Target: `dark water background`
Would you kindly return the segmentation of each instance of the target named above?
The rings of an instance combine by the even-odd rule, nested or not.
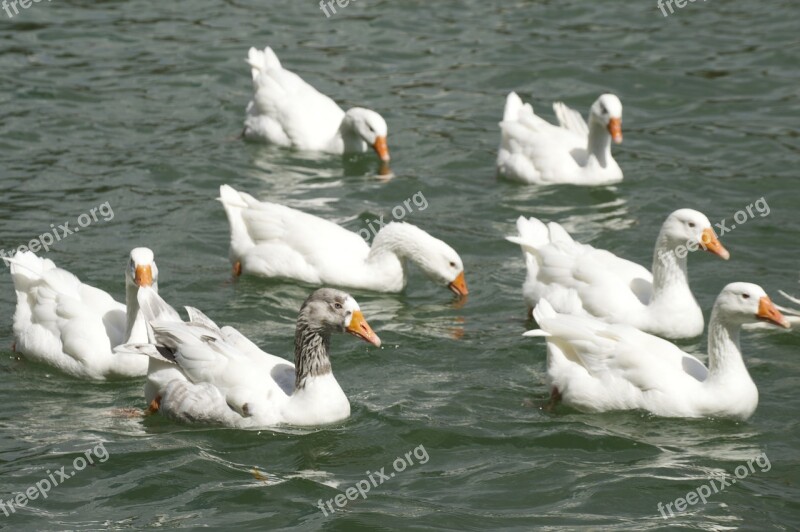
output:
[[[238,431],[121,417],[114,409],[142,405],[141,382],[89,384],[16,359],[11,351],[14,292],[8,273],[0,275],[0,497],[6,501],[101,442],[110,455],[0,523],[9,530],[189,527],[330,530],[523,530],[586,527],[610,529],[796,530],[800,525],[797,333],[749,333],[742,338],[747,364],[762,394],[758,410],[748,422],[664,420],[637,413],[585,415],[564,408],[549,414],[538,407],[546,400],[544,343],[519,336],[529,326],[520,290],[525,270],[517,248],[503,240],[520,214],[561,221],[577,238],[647,264],[660,223],[674,208],[697,207],[717,223],[763,197],[771,209],[722,237],[733,257],[727,263],[699,253],[690,258],[691,285],[705,310],[728,281],[755,281],[774,294],[778,288],[798,293],[798,206],[798,2],[697,1],[664,18],[653,1],[357,1],[328,20],[313,1],[144,2],[58,0],[36,3],[10,20],[0,10],[0,243],[6,250],[108,201],[114,219],[96,223],[59,243],[46,255],[81,278],[123,298],[123,270],[130,248],[146,244],[156,252],[162,293],[173,305],[196,305],[220,323],[233,324],[273,354],[291,355],[294,317],[310,287],[255,279],[229,283],[228,228],[216,198],[221,182],[337,221],[356,231],[419,191],[429,204],[406,218],[453,245],[465,261],[471,296],[463,308],[415,270],[403,295],[354,293],[386,348],[372,351],[346,337],[334,341],[334,372],[353,404],[352,418],[339,425],[312,430]],[[237,141],[251,88],[245,57],[248,47],[272,45],[284,63],[345,106],[364,105],[379,111],[389,121],[394,181],[376,181],[372,156],[344,163],[337,157],[313,157]],[[623,100],[625,143],[614,151],[626,177],[618,187],[595,189],[525,187],[496,181],[493,168],[504,97],[515,89],[548,119],[553,99],[585,112],[600,92],[613,91]],[[342,492],[421,444],[428,457],[327,518],[315,505]],[[668,521],[656,509],[765,452],[771,464]],[[705,339],[682,343],[691,352],[705,353]]]

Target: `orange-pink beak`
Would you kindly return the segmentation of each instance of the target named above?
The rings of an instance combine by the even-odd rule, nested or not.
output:
[[[375,333],[367,322],[360,310],[357,310],[352,313],[350,324],[345,330],[349,333],[377,347],[381,347],[381,340]]]
[[[137,265],[135,269],[135,273],[134,280],[135,284],[141,287],[146,287],[151,286],[153,281],[152,274],[151,266],[149,265],[143,266]]]
[[[448,286],[454,293],[461,297],[468,295],[468,290],[465,279],[464,273],[462,270],[458,275]]]
[[[373,146],[374,149],[382,161],[387,162],[390,160],[390,156],[386,137],[384,136],[377,137]]]
[[[765,296],[759,300],[759,307],[756,316],[761,320],[766,321],[785,328],[790,328],[790,323],[775,306],[772,302],[769,297]]]
[[[608,125],[608,130],[613,140],[616,144],[620,144],[623,140],[622,129],[621,122],[622,124],[621,118],[610,118]]]
[[[704,249],[720,257],[725,260],[729,260],[730,254],[726,248],[721,244],[712,228],[707,228],[703,230],[701,238],[701,244]]]

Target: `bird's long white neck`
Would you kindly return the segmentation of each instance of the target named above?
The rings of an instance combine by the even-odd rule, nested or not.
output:
[[[607,126],[591,115],[589,123],[589,131],[587,149],[591,157],[593,155],[601,167],[606,167],[611,158],[611,136],[608,131]]]
[[[733,376],[745,377],[750,380],[747,370],[742,357],[739,340],[741,325],[737,323],[730,323],[723,320],[715,306],[710,317],[708,336],[708,348],[709,382],[718,379],[729,379]]]
[[[148,338],[147,331],[144,317],[140,309],[137,297],[139,287],[129,279],[126,279],[126,322],[125,343],[148,343]],[[157,292],[157,283],[153,283],[152,288]]]
[[[390,253],[395,255],[402,260],[408,259],[413,260],[421,251],[421,244],[424,239],[428,239],[431,237],[414,226],[402,223],[390,223],[381,229],[376,235],[372,245],[369,257],[373,258],[381,256],[383,254]]]
[[[430,275],[430,267],[427,263],[427,257],[435,253],[441,242],[417,227],[406,223],[392,222],[380,230],[374,239],[367,262],[375,264],[382,263],[385,268],[387,257],[393,257],[395,261],[399,261],[405,275],[407,261],[413,262],[425,272]]]
[[[671,298],[694,301],[688,281],[687,258],[678,256],[675,249],[664,234],[660,234],[657,240],[654,252],[652,269],[653,277],[653,289],[652,302],[661,301]]]
[[[366,152],[368,148],[367,144],[357,130],[352,118],[346,114],[344,114],[336,136],[332,142],[341,144],[344,153],[361,153]]]

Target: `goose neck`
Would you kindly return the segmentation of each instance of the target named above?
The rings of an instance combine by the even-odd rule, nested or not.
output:
[[[666,235],[660,234],[655,247],[652,266],[653,280],[653,301],[672,295],[685,296],[687,292],[692,298],[688,280],[687,257],[678,255],[674,246],[670,244]]]
[[[708,349],[709,379],[718,378],[722,375],[729,375],[733,373],[747,373],[742,356],[740,346],[740,324],[726,321],[715,306],[709,323],[708,342]]]
[[[376,235],[372,245],[370,255],[374,257],[386,253],[390,253],[395,255],[401,259],[413,258],[419,251],[419,243],[412,230],[411,226],[403,223],[390,223],[382,228]]]
[[[332,370],[329,357],[330,333],[313,329],[301,316],[298,320],[295,337],[295,352],[294,356],[296,377],[295,382],[295,392],[304,389],[310,378],[330,374]]]
[[[358,131],[352,117],[344,113],[338,131],[338,135],[340,138],[345,152],[362,152],[366,151],[366,143]]]
[[[140,309],[137,297],[139,288],[135,283],[126,278],[126,329],[124,339],[125,343],[147,343],[148,339],[146,326],[144,317]],[[157,284],[153,283],[153,289],[157,291]]]
[[[591,116],[589,124],[588,144],[587,149],[590,154],[594,156],[602,167],[606,166],[611,157],[611,137],[605,125],[597,119]]]

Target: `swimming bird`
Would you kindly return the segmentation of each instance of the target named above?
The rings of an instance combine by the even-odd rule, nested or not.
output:
[[[414,263],[435,283],[448,287],[460,297],[468,293],[461,257],[449,245],[409,223],[391,222],[380,229],[375,236],[371,247],[361,236],[327,220],[278,204],[260,201],[227,185],[220,186],[220,200],[223,204],[229,222],[231,235],[230,258],[236,274],[244,273],[270,278],[292,279],[316,285],[329,285],[386,292],[401,292],[406,284],[408,262]]]
[[[524,336],[543,336],[547,343],[547,377],[554,398],[583,412],[602,412],[616,410],[645,410],[659,416],[672,417],[715,417],[745,420],[752,415],[758,405],[758,391],[743,361],[739,340],[741,325],[762,321],[788,328],[789,324],[761,287],[755,284],[738,282],[727,285],[717,298],[712,310],[708,334],[708,366],[668,341],[623,324],[608,324],[592,317],[558,314],[545,298],[541,300],[533,312],[540,329],[526,332]]]
[[[152,397],[146,396],[150,409],[174,420],[191,423],[211,423],[240,428],[267,427],[284,424],[302,426],[328,424],[346,419],[350,414],[350,403],[333,375],[329,353],[332,334],[349,333],[377,347],[382,343],[365,319],[356,301],[348,293],[328,288],[321,288],[313,292],[302,305],[297,320],[295,336],[294,363],[265,352],[231,326],[219,327],[199,310],[187,306],[189,321],[185,322],[154,290],[143,289],[138,296],[142,310],[151,328],[151,343],[124,346],[130,352],[147,354],[159,363],[155,372],[147,375]],[[171,379],[165,379],[163,368],[171,368]]]
[[[518,95],[512,91],[507,98],[503,119],[500,123],[501,141],[497,161],[497,176],[524,183],[541,184],[607,185],[622,181],[623,173],[611,154],[611,142],[622,143],[622,105],[618,97],[612,94],[602,94],[590,108],[588,125],[577,111],[571,109],[561,102],[556,102],[553,106],[559,125],[552,125],[535,114],[530,104],[524,104]]]
[[[523,296],[530,310],[542,299],[546,298],[558,312],[584,316],[594,316],[610,323],[626,323],[647,332],[668,338],[688,338],[700,335],[704,327],[703,313],[692,294],[688,279],[687,258],[689,250],[704,249],[726,260],[730,254],[720,243],[707,217],[695,209],[679,209],[670,214],[663,224],[656,240],[651,271],[640,265],[619,257],[608,251],[575,242],[562,226],[554,222],[546,224],[537,219],[520,217],[517,221],[518,235],[506,238],[522,247],[527,267],[527,278],[523,285]]]
[[[284,68],[271,48],[267,47],[262,51],[251,47],[247,61],[250,66],[255,93],[247,108],[244,129],[245,138],[259,139],[275,145],[305,150],[336,154],[351,153],[363,153],[373,149],[384,163],[390,160],[387,142],[388,127],[383,117],[375,111],[360,107],[351,108],[346,112],[329,97],[321,93],[296,74]]]
[[[17,304],[13,322],[16,350],[29,359],[52,366],[74,377],[98,380],[146,375],[149,358],[139,355],[112,352],[114,347],[127,342],[147,341],[147,333],[136,296],[141,287],[151,287],[157,291],[158,273],[152,250],[145,248],[134,248],[125,271],[126,305],[119,303],[104,291],[84,283],[68,271],[56,267],[52,260],[39,257],[30,251],[19,253],[8,259],[17,297]]]

